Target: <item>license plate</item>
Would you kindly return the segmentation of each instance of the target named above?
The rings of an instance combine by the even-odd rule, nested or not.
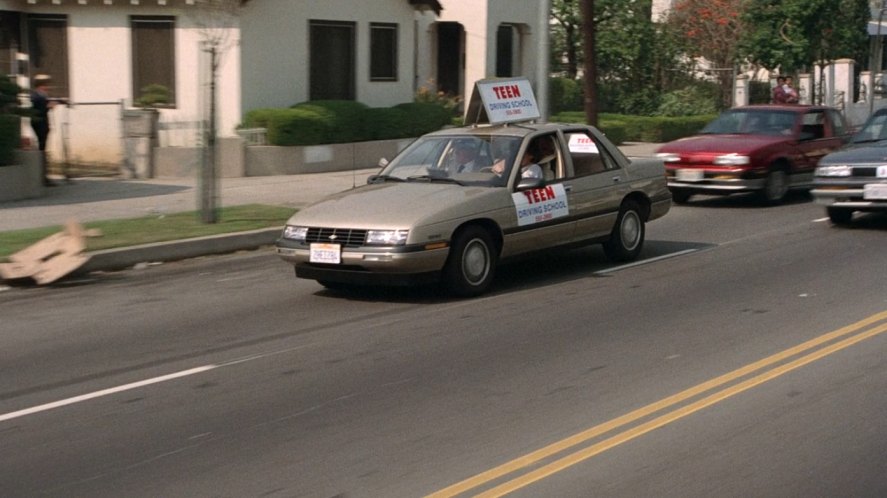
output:
[[[865,184],[863,192],[863,198],[867,200],[887,200],[887,184]]]
[[[341,244],[323,243],[312,243],[310,246],[310,252],[309,261],[313,263],[340,264],[341,262]]]
[[[678,169],[676,172],[676,180],[681,181],[696,182],[704,180],[704,171],[697,169]]]

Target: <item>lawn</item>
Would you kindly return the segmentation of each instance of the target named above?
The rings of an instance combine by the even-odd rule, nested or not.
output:
[[[100,221],[83,223],[85,228],[99,230],[101,236],[87,238],[87,252],[150,243],[283,226],[296,209],[278,206],[254,204],[228,207],[219,209],[219,222],[214,224],[205,224],[201,222],[199,212],[185,212],[126,219]],[[0,232],[0,260],[46,237],[62,230],[62,226],[48,226],[46,227]]]

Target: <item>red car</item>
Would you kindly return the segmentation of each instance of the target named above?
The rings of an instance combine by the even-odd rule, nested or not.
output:
[[[811,189],[815,167],[822,157],[844,145],[851,134],[842,114],[837,110],[826,106],[792,105],[751,105],[728,110],[706,126],[699,134],[664,144],[657,150],[657,157],[664,161],[667,173],[668,186],[676,203],[686,203],[693,194],[724,194],[757,192],[766,204],[775,204],[781,202],[789,189]]]

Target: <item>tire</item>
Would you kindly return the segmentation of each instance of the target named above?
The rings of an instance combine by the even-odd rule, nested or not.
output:
[[[764,187],[760,194],[762,201],[767,205],[776,205],[782,202],[788,191],[788,180],[785,170],[775,167],[768,172]]]
[[[498,256],[498,252],[491,236],[487,231],[478,226],[470,226],[458,232],[454,237],[449,256],[443,274],[443,282],[447,290],[452,294],[463,297],[470,297],[480,295],[488,289],[494,278]]]
[[[853,214],[853,210],[845,208],[827,207],[826,209],[829,218],[833,224],[838,225],[845,226],[851,223]]]
[[[645,234],[645,223],[639,205],[634,201],[628,200],[623,202],[615,225],[610,235],[609,240],[603,243],[603,249],[608,259],[614,262],[622,262],[633,261],[638,257],[643,245]]]
[[[343,291],[348,289],[351,287],[347,284],[339,282],[335,282],[324,280],[318,280],[317,282],[324,287],[329,290],[336,291]]]
[[[671,193],[673,202],[680,205],[687,204],[690,198],[693,194],[684,190],[673,190]]]

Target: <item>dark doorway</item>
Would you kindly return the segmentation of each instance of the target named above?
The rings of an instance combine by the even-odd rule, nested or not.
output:
[[[461,87],[460,83],[462,75],[463,47],[462,41],[464,30],[461,24],[449,22],[437,23],[437,76],[438,90],[451,95],[461,95]]]

